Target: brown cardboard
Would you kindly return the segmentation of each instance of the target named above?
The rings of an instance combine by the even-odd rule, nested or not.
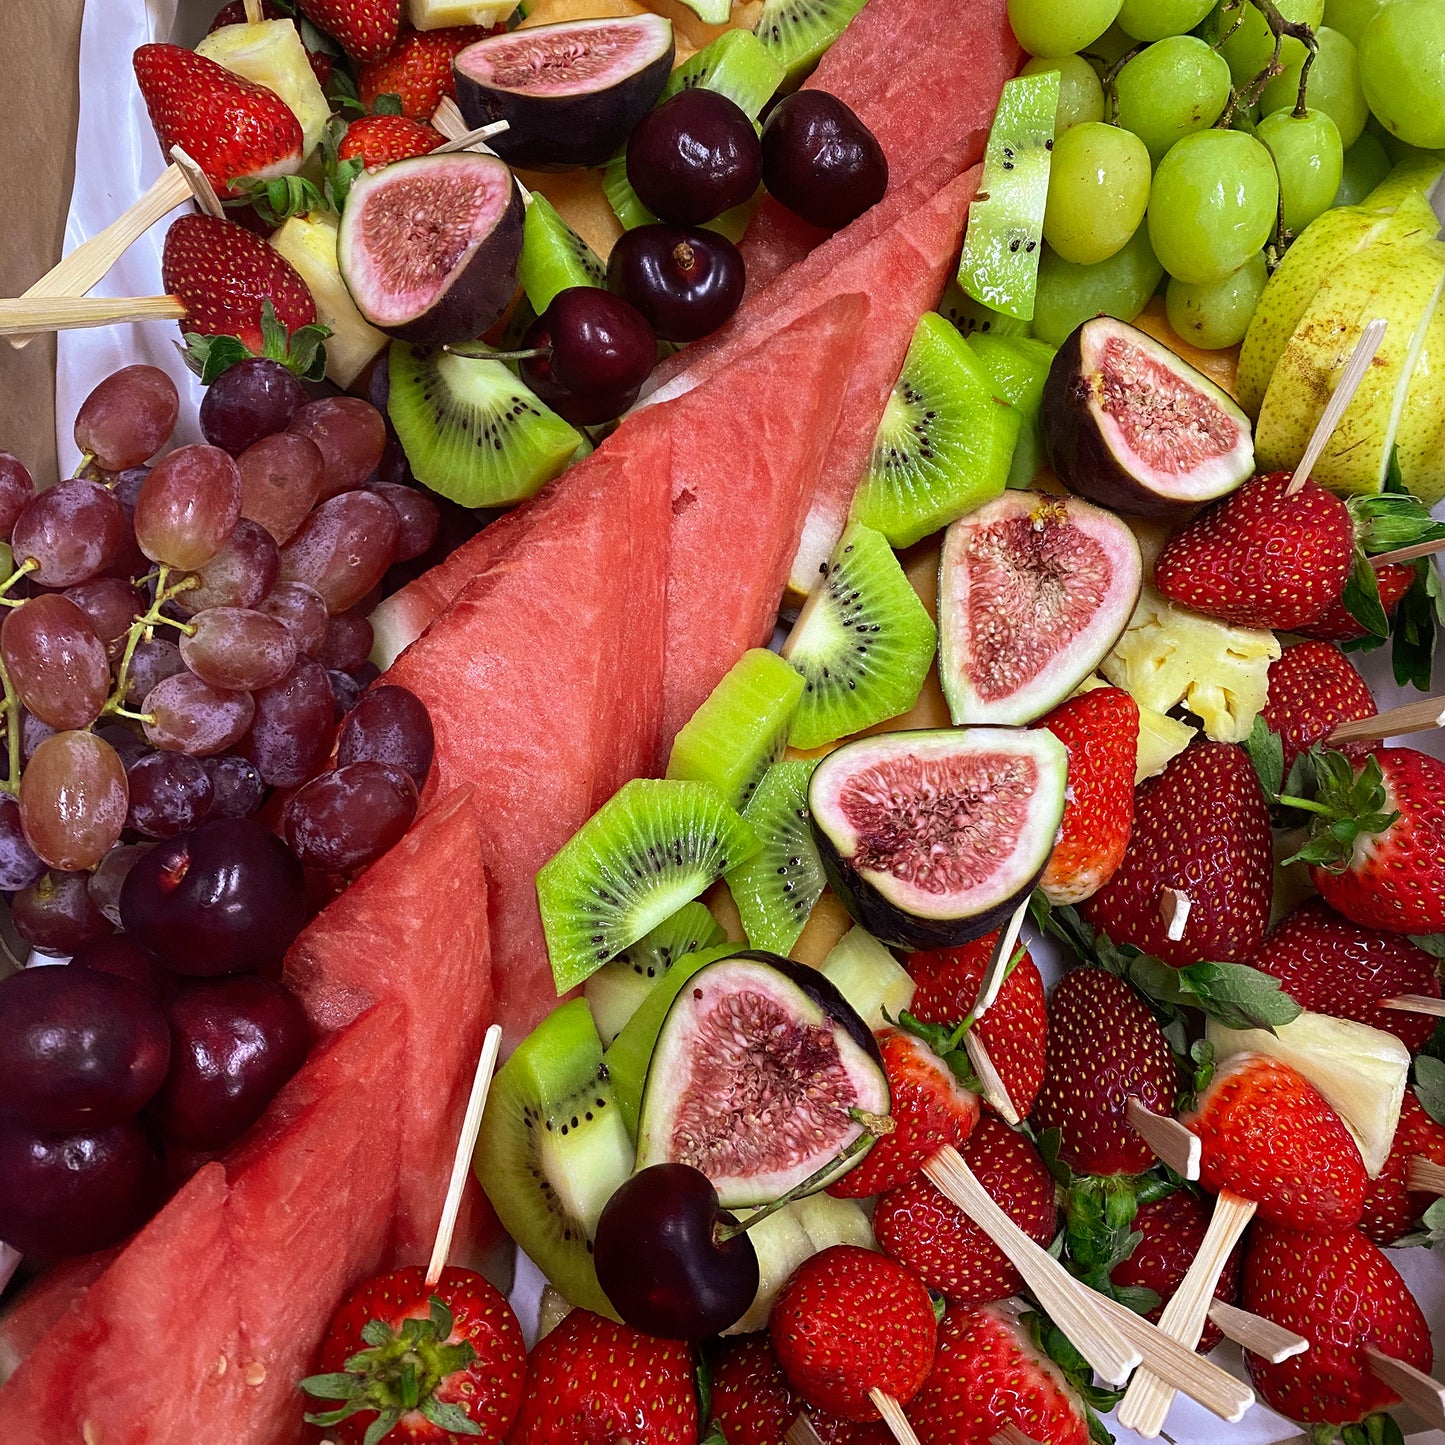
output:
[[[0,296],[17,296],[59,259],[73,175],[73,153],[78,101],[78,45],[83,0],[0,0],[0,196],[4,196],[4,218],[0,225]],[[54,342],[49,337],[36,340],[21,352],[0,341],[0,450],[9,450],[26,462],[42,485],[53,479],[56,465],[53,418]]]

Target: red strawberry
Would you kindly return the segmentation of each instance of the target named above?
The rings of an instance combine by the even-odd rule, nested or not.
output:
[[[210,33],[227,26],[247,23],[245,0],[230,0],[217,13],[209,28]],[[308,60],[319,84],[324,88],[331,80],[334,68],[333,57],[321,51],[308,50]],[[264,20],[287,19],[292,18],[271,0],[262,0],[262,16]]]
[[[350,123],[336,153],[341,161],[360,158],[367,169],[374,169],[401,160],[427,154],[446,142],[445,138],[430,126],[399,115],[362,116]]]
[[[1028,1115],[1043,1079],[1047,1025],[1042,978],[1030,954],[1025,950],[1005,980],[991,1008],[974,1026],[1019,1114]],[[971,1012],[999,934],[994,932],[958,948],[911,955],[907,966],[918,987],[909,1010],[920,1022],[957,1027]]]
[[[1379,1000],[1402,994],[1441,995],[1435,959],[1400,935],[1365,928],[1339,915],[1318,898],[1309,899],[1277,923],[1249,963],[1279,979],[1284,989],[1304,1010],[1349,1019],[1396,1034],[1415,1055],[1434,1031],[1434,1021],[1427,1017],[1379,1007]]]
[[[1352,1227],[1361,1216],[1367,1174],[1357,1145],[1339,1116],[1306,1078],[1276,1059],[1247,1053],[1233,1056],[1222,1065],[1193,1112],[1181,1121],[1202,1140],[1200,1183],[1214,1194],[1225,1188],[1258,1204],[1258,1217],[1303,1230],[1337,1230]]]
[[[348,55],[359,61],[376,61],[386,55],[396,44],[401,28],[403,0],[298,0],[300,9],[311,22],[331,35]]]
[[[1139,715],[1138,705],[1126,691],[1110,687],[1091,690],[1065,702],[1036,725],[1047,728],[1064,743],[1069,755],[1068,792],[1061,833],[1039,885],[1053,905],[1073,905],[1093,895],[1113,875],[1124,855],[1132,827]]]
[[[1293,497],[1284,496],[1293,474],[1281,472],[1257,477],[1205,510],[1166,543],[1155,564],[1155,586],[1170,601],[1238,627],[1289,630],[1312,621],[1341,598],[1354,561],[1355,527],[1345,502],[1308,480]]]
[[[1427,1192],[1409,1190],[1407,1186],[1410,1160],[1417,1155],[1445,1168],[1445,1126],[1436,1122],[1420,1104],[1413,1091],[1407,1089],[1404,1095],[1400,1117],[1389,1156],[1379,1176],[1367,1182],[1360,1228],[1376,1244],[1388,1246],[1416,1228],[1422,1215],[1438,1196]]]
[[[1307,625],[1294,629],[1302,636],[1313,639],[1341,642],[1363,638],[1367,631],[1354,617],[1340,599]],[[1416,568],[1415,563],[1388,563],[1375,569],[1381,602],[1387,617],[1393,618],[1400,602],[1413,584]]]
[[[1310,841],[1298,856],[1311,864],[1311,881],[1331,907],[1363,926],[1412,935],[1445,931],[1445,763],[1411,748],[1380,748],[1362,762],[1352,763],[1340,753],[1326,753],[1314,766],[1318,814],[1312,818]]]
[[[522,1331],[505,1297],[483,1277],[465,1269],[447,1268],[434,1288],[427,1288],[423,1266],[408,1266],[367,1282],[351,1293],[332,1319],[318,1355],[321,1373],[302,1382],[302,1388],[319,1399],[345,1401],[339,1408],[306,1417],[346,1445],[385,1439],[417,1445],[448,1445],[462,1436],[493,1445],[506,1437],[521,1403],[526,1358]],[[402,1371],[413,1372],[414,1403],[408,1407]],[[394,1422],[382,1432],[371,1428],[389,1418]]]
[[[385,56],[361,66],[357,76],[357,94],[362,104],[371,110],[381,95],[394,94],[400,99],[404,117],[428,121],[443,98],[456,96],[456,82],[452,62],[461,49],[505,27],[460,26],[422,32],[408,30]]]
[[[1146,1316],[1157,1323],[1168,1300],[1175,1294],[1203,1242],[1211,1218],[1208,1207],[1186,1189],[1178,1189],[1162,1198],[1139,1204],[1131,1228],[1142,1235],[1129,1257],[1114,1266],[1109,1277],[1116,1287],[1151,1289],[1161,1300]],[[1238,1295],[1242,1248],[1238,1245],[1229,1257],[1213,1291],[1215,1298],[1232,1304]],[[1218,1328],[1207,1320],[1198,1347],[1200,1353],[1209,1353],[1224,1338]]]
[[[581,1309],[574,1309],[560,1325],[536,1345],[529,1359],[525,1392],[509,1445],[595,1445],[626,1440],[632,1445],[694,1445],[698,1438],[698,1416],[691,1349],[685,1343],[659,1339]]]
[[[267,179],[294,172],[302,162],[303,133],[296,116],[274,91],[246,79],[194,51],[170,44],[146,44],[135,50],[133,68],[161,147],[168,157],[172,146],[179,144],[199,165],[222,198],[238,195],[237,181]]]
[[[974,1305],[1006,1298],[1023,1288],[1021,1277],[986,1233],[941,1193],[926,1176],[921,1174],[881,1198],[874,1214],[874,1232],[881,1247],[955,1302]],[[991,1196],[1030,1237],[1045,1247],[1056,1233],[1057,1211],[1053,1179],[1033,1145],[992,1115],[985,1115],[961,1154]]]
[[[1069,971],[1055,988],[1049,1004],[1050,1027],[1044,1083],[1032,1115],[1038,1130],[1060,1130],[1059,1157],[1075,1171],[1091,1174],[1139,1174],[1156,1163],[1154,1154],[1126,1120],[1128,1098],[1136,1097],[1154,1113],[1173,1114],[1177,1092],[1177,1069],[1168,1042],[1149,1008],[1131,986],[1106,970],[1082,966]]]
[[[316,321],[315,302],[301,277],[280,254],[251,232],[230,221],[192,213],[175,220],[167,234],[162,257],[163,285],[185,303],[188,313],[181,330],[205,335],[236,335],[253,353],[261,354],[263,347],[261,324],[263,304],[270,300],[280,321],[290,332]]]
[[[1018,1306],[997,1304],[974,1309],[951,1305],[941,1321],[933,1370],[906,1412],[923,1445],[988,1445],[1011,1423],[1028,1438],[1051,1445],[1087,1445],[1090,1435],[1081,1401],[1050,1360],[1039,1351],[1018,1321]]]
[[[1179,968],[1200,961],[1230,962],[1247,958],[1262,942],[1269,918],[1273,878],[1272,846],[1268,810],[1255,773],[1242,749],[1227,743],[1197,742],[1170,761],[1163,774],[1137,789],[1133,831],[1123,861],[1110,881],[1081,907],[1087,921],[1117,943],[1131,943]],[[1180,939],[1168,937],[1166,886],[1188,896],[1191,905]]]
[[[951,1069],[923,1040],[901,1029],[884,1029],[877,1036],[891,1092],[894,1131],[880,1138],[857,1165],[828,1189],[835,1197],[858,1198],[879,1194],[912,1177],[938,1148],[947,1143],[960,1147],[972,1133],[980,1115],[979,1097],[961,1086]]]
[[[1376,716],[1377,709],[1368,685],[1346,655],[1330,642],[1309,641],[1287,648],[1268,670],[1268,700],[1260,715],[1272,731],[1280,735],[1284,751],[1283,767],[1286,777],[1297,756],[1325,738],[1342,722]],[[1364,756],[1369,744],[1354,744],[1341,749],[1352,756]]]
[[[927,1288],[916,1276],[890,1258],[856,1246],[837,1244],[807,1259],[791,1276],[776,1299],[770,1321],[770,1339],[787,1379],[809,1404],[849,1420],[864,1422],[880,1418],[868,1392],[877,1387],[906,1405],[922,1384],[932,1367],[937,1327]]]
[[[1253,1383],[1266,1404],[1297,1422],[1347,1424],[1394,1403],[1398,1398],[1371,1373],[1365,1351],[1366,1345],[1429,1372],[1433,1355],[1428,1325],[1410,1292],[1384,1253],[1355,1229],[1323,1234],[1304,1234],[1264,1222],[1253,1225],[1245,1260],[1242,1306],[1312,1340],[1309,1350],[1275,1365],[1246,1354]]]

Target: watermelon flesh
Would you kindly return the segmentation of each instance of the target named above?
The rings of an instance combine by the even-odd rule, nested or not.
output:
[[[25,1285],[0,1316],[0,1384],[7,1380],[30,1354],[45,1334],[64,1318],[84,1297],[90,1286],[106,1269],[120,1251],[118,1246],[96,1253],[59,1261],[51,1265],[39,1276]]]

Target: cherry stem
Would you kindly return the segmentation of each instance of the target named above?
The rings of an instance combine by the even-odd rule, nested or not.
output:
[[[539,347],[510,350],[495,350],[461,345],[448,345],[443,348],[447,353],[463,359],[478,359],[502,361],[518,361],[539,358],[551,357],[552,347]]]

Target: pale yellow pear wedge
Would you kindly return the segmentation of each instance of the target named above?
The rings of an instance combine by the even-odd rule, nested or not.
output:
[[[287,18],[221,27],[205,37],[196,48],[198,52],[229,70],[274,91],[295,114],[303,132],[303,155],[309,155],[318,145],[332,110],[314,73],[295,23]]]
[[[1365,197],[1361,204],[1364,209],[1380,211],[1395,208],[1412,197],[1429,197],[1445,176],[1445,156],[1423,153],[1404,157],[1398,162],[1384,181]]]
[[[467,25],[492,26],[508,19],[517,8],[517,0],[409,0],[408,16],[414,28],[421,31]]]
[[[1437,307],[1428,327],[1408,383],[1394,444],[1404,485],[1429,506],[1445,498],[1445,299]]]

